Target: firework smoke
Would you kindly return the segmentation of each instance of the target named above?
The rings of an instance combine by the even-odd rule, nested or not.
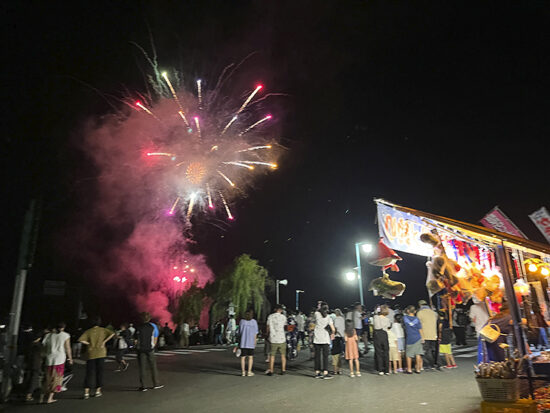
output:
[[[85,242],[92,243],[100,239],[106,244],[94,253],[86,252],[101,285],[120,291],[133,301],[137,311],[148,311],[161,322],[171,322],[171,307],[180,293],[194,283],[201,287],[213,280],[213,273],[206,264],[203,256],[191,253],[191,218],[201,219],[206,211],[232,220],[231,205],[251,184],[258,172],[275,169],[272,140],[265,136],[271,116],[250,109],[262,109],[255,97],[263,87],[256,86],[237,100],[222,96],[220,90],[210,91],[203,82],[198,83],[200,96],[171,83],[168,75],[163,73],[164,84],[155,85],[160,96],[155,100],[142,99],[133,102],[123,114],[118,113],[88,124],[85,133],[85,145],[100,173],[97,198],[89,207],[90,213],[82,224],[86,229]],[[202,312],[201,325],[207,322],[207,314]]]

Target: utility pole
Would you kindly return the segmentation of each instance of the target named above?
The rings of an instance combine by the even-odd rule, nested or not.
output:
[[[27,272],[31,268],[35,252],[38,234],[39,208],[38,204],[36,200],[32,200],[25,215],[17,266],[17,271],[11,308],[9,316],[9,324],[8,329],[7,344],[5,348],[5,366],[3,371],[2,388],[2,401],[7,402],[11,389],[11,378],[17,355],[17,347],[18,335],[20,324],[22,305],[24,296]]]

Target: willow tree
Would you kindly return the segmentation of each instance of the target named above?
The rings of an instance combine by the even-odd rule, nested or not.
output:
[[[179,323],[183,321],[193,321],[198,323],[204,304],[204,299],[206,295],[203,289],[198,287],[196,282],[190,286],[190,288],[183,293],[180,298],[175,321]]]
[[[212,310],[214,317],[218,318],[224,315],[229,304],[234,303],[235,311],[237,317],[242,317],[248,308],[252,308],[259,319],[261,316],[264,303],[266,299],[265,294],[265,288],[271,284],[267,269],[258,264],[258,261],[253,259],[247,254],[243,254],[236,258],[230,267],[216,282],[217,286],[215,296],[215,301]]]

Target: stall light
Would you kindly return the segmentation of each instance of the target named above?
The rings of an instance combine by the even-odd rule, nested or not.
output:
[[[514,287],[514,291],[517,293],[522,295],[522,296],[530,294],[529,293],[529,285],[522,280],[524,279],[519,279],[515,282]]]
[[[550,270],[549,272],[548,268],[543,267],[542,269],[541,267],[541,274],[546,277],[550,275]]]
[[[537,266],[534,264],[529,264],[528,269],[529,271],[533,273],[537,271]]]

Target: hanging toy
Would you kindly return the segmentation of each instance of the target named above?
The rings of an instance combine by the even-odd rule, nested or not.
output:
[[[382,277],[377,278],[372,280],[369,286],[369,291],[373,291],[374,296],[381,296],[385,298],[391,299],[395,299],[395,297],[402,295],[405,290],[406,286],[405,284],[400,282],[391,280],[386,272],[384,272]]]
[[[390,248],[383,243],[382,239],[380,239],[378,245],[377,251],[376,258],[368,262],[372,265],[378,266],[382,267],[382,271],[389,269],[398,273],[399,269],[397,265],[396,262],[403,259],[399,256]]]

